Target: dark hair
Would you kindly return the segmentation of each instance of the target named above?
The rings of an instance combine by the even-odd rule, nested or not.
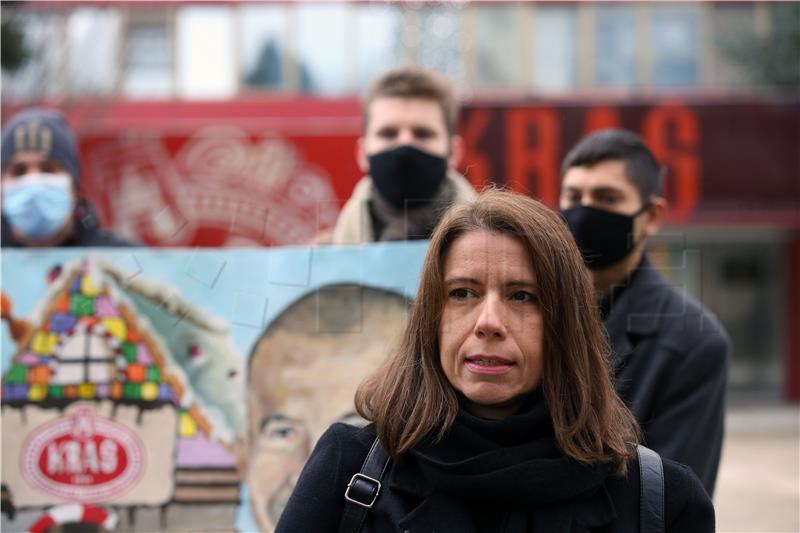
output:
[[[424,99],[433,101],[440,106],[449,135],[455,135],[457,126],[458,112],[458,103],[453,84],[448,78],[438,72],[413,66],[406,66],[393,69],[385,73],[375,80],[363,99],[363,126],[365,130],[369,121],[370,106],[375,99],[385,97]]]
[[[553,424],[557,443],[565,455],[583,463],[599,461],[619,461],[620,472],[624,472],[626,462],[633,454],[630,443],[639,441],[638,427],[632,415],[614,391],[609,370],[610,349],[602,329],[591,279],[573,239],[562,219],[547,207],[529,197],[497,190],[490,190],[482,193],[474,202],[457,206],[447,212],[433,233],[422,271],[419,290],[399,345],[381,369],[362,383],[356,395],[356,410],[365,418],[374,422],[377,435],[388,452],[396,458],[427,436],[443,437],[455,420],[459,407],[456,393],[441,368],[439,356],[439,330],[445,298],[443,265],[449,248],[458,237],[473,231],[485,231],[512,236],[524,244],[533,265],[538,287],[544,327],[544,362],[542,386]]]
[[[561,174],[562,179],[571,167],[591,166],[607,160],[622,160],[626,168],[626,176],[638,191],[643,202],[653,196],[661,196],[663,192],[663,170],[641,137],[630,131],[619,129],[607,129],[594,132],[582,138],[569,152],[562,163]]]

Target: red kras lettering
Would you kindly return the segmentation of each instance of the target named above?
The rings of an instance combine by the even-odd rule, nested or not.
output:
[[[65,434],[49,444],[41,453],[39,460],[39,468],[45,476],[56,482],[77,485],[100,485],[108,482],[119,476],[125,469],[128,463],[127,455],[123,445],[110,438],[96,435],[84,440],[77,440]]]

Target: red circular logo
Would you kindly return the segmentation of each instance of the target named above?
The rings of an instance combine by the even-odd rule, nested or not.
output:
[[[125,426],[108,419],[97,416],[92,407],[80,407],[71,415],[43,425],[30,434],[23,448],[22,455],[23,475],[27,482],[39,490],[58,497],[81,502],[98,502],[111,499],[130,489],[144,472],[144,446],[136,434]]]

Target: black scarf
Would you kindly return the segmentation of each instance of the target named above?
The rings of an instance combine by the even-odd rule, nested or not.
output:
[[[445,179],[432,199],[423,203],[413,203],[405,208],[397,208],[381,197],[373,185],[373,194],[369,201],[369,210],[375,232],[374,241],[387,241],[429,239],[432,232],[444,213],[453,203],[456,197],[456,188],[451,179]]]
[[[575,501],[596,500],[596,493],[603,502],[608,496],[599,493],[607,478],[613,474],[616,464],[598,463],[587,466],[568,458],[557,448],[551,418],[541,393],[538,389],[519,413],[503,420],[484,420],[461,410],[451,429],[439,443],[428,441],[414,447],[410,452],[434,492],[449,500],[464,501],[472,516],[473,531],[546,531],[543,522],[549,523],[552,531],[557,522],[568,529]]]

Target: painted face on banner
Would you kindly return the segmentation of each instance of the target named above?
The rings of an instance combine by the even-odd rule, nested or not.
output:
[[[257,344],[251,356],[248,396],[248,415],[250,427],[250,449],[247,481],[252,514],[261,530],[271,530],[275,525],[295,485],[304,464],[316,441],[331,424],[337,421],[357,425],[366,423],[354,411],[354,394],[359,384],[385,360],[405,321],[408,301],[403,297],[386,291],[353,285],[337,285],[324,288],[299,300],[280,315]]]

